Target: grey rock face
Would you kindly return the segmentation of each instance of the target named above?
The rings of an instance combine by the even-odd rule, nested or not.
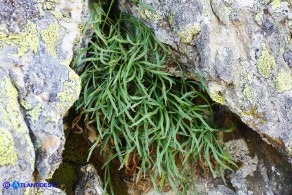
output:
[[[0,182],[8,181],[31,182],[35,180],[44,180],[49,178],[62,161],[62,153],[64,146],[63,117],[67,111],[78,98],[80,91],[80,78],[69,66],[73,56],[74,45],[80,45],[81,33],[89,14],[87,8],[86,2],[79,0],[75,1],[55,0],[47,1],[19,0],[11,1],[1,0],[0,5],[0,86],[1,90],[0,105],[0,116],[1,120],[0,124],[1,138],[0,150]],[[34,166],[38,174],[37,178],[33,177]],[[8,193],[2,188],[2,192]]]
[[[51,188],[43,188],[33,189],[31,194],[38,195],[66,195],[66,194],[63,190],[53,187],[49,187]]]
[[[232,173],[227,176],[237,194],[278,194],[285,195],[291,194],[292,189],[292,185],[290,181],[292,172],[292,167],[290,163],[282,159],[284,158],[273,148],[269,145],[264,143],[259,136],[252,132],[242,132],[243,137],[229,141],[227,145],[232,155],[236,161],[240,163],[239,169]]]
[[[20,32],[27,21],[34,18],[39,17],[39,10],[38,10],[36,2],[33,0],[24,0],[26,1],[20,0],[1,0],[0,3],[1,7],[0,10],[0,14],[1,22],[0,20],[1,30],[4,30],[12,32]]]
[[[211,97],[214,101],[227,106],[252,128],[264,137],[267,142],[271,143],[288,158],[292,164],[292,74],[291,70],[292,30],[292,2],[288,1],[230,0],[168,0],[164,1],[152,0],[145,0],[155,11],[146,8],[138,4],[129,4],[125,1],[121,1],[120,5],[126,11],[140,18],[152,28],[161,41],[171,46],[175,52],[179,53],[179,60],[185,64],[185,68],[191,76],[196,70],[204,77],[208,85]]]
[[[27,181],[29,182],[33,180],[32,174],[34,170],[35,157],[35,153],[33,145],[29,135],[29,130],[26,124],[17,99],[18,95],[16,88],[14,87],[10,78],[5,72],[0,69],[0,97],[1,95],[0,104],[0,116],[1,120],[0,125],[0,170],[1,178],[0,176],[1,189],[0,194],[14,194],[14,189],[10,187],[11,183],[14,181]],[[8,189],[3,188],[4,182],[6,182],[6,186]]]

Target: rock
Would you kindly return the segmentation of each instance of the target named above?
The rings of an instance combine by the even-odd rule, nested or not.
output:
[[[17,179],[21,182],[31,182],[35,180],[45,180],[51,176],[62,161],[62,153],[64,146],[63,117],[67,111],[78,98],[80,91],[80,77],[68,66],[72,60],[75,47],[80,49],[81,42],[81,32],[89,15],[86,1],[80,0],[75,1],[57,0],[48,1],[20,0],[12,1],[4,1],[0,6],[0,75],[1,81],[0,85],[1,91],[0,103],[1,109],[0,117],[2,122],[0,122],[1,139],[5,140],[0,147],[0,154],[1,158],[0,171],[1,176],[0,181],[12,181]],[[35,179],[32,174],[35,166],[38,175]]]
[[[246,1],[236,0],[213,0],[209,1],[199,0],[168,0],[164,1],[150,0],[144,0],[152,9],[146,7],[141,4],[128,2],[123,0],[119,2],[121,8],[141,19],[152,29],[161,41],[171,46],[173,52],[184,65],[184,69],[191,75],[195,76],[195,71],[205,78],[212,99],[220,104],[227,106],[242,119],[242,121],[260,134],[279,151],[292,163],[292,73],[290,59],[292,47],[291,41],[292,25],[291,15],[292,1],[270,1],[250,0]]]
[[[87,164],[89,165],[82,166],[79,171],[78,173],[78,177],[79,179],[76,185],[75,192],[74,194],[77,195],[88,195],[92,194],[97,195],[101,195],[104,193],[102,181],[98,175],[97,171],[93,165],[91,164]]]
[[[274,194],[289,195],[292,190],[292,185],[289,178],[291,178],[292,170],[292,166],[287,161],[283,159],[282,155],[272,147],[261,140],[261,137],[255,133],[246,129],[241,129],[241,136],[226,143],[234,159],[240,164],[239,169],[232,173],[227,176],[237,194]]]
[[[60,189],[53,187],[49,187],[51,188],[39,188],[31,190],[34,195],[53,195],[51,194],[56,195],[66,195],[66,193]]]
[[[18,102],[18,93],[16,89],[13,85],[9,75],[0,69],[0,114],[1,121],[0,122],[0,172],[1,176],[0,179],[1,189],[0,194],[13,194],[14,188],[9,188],[8,181],[10,183],[14,181],[25,181],[29,182],[33,181],[33,175],[35,160],[35,154],[34,147],[30,138],[29,134],[29,130],[25,122],[20,106]],[[5,189],[4,185],[8,188],[9,189]]]
[[[231,135],[227,135],[229,136],[226,146],[232,156],[238,165],[234,172],[229,171],[225,171],[226,185],[219,176],[215,178],[208,177],[207,175],[198,177],[195,181],[196,189],[190,189],[187,194],[191,195],[195,194],[204,195],[236,195],[261,194],[290,195],[292,190],[292,183],[290,182],[292,171],[292,167],[290,163],[284,160],[280,153],[273,147],[262,140],[260,136],[245,126],[239,124],[240,128]],[[138,194],[149,195],[155,194],[166,195],[172,195],[176,193],[170,189],[170,191],[157,193],[152,189],[148,192],[144,193],[140,193],[131,189],[129,194],[134,195]]]

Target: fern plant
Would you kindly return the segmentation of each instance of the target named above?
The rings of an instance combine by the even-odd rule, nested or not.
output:
[[[76,67],[84,66],[80,76],[82,80],[82,94],[76,104],[76,109],[83,112],[89,124],[95,126],[99,136],[89,152],[89,159],[97,145],[102,153],[106,151],[108,158],[104,165],[107,172],[109,163],[114,159],[118,159],[121,165],[133,178],[135,183],[144,178],[148,178],[156,190],[160,190],[167,181],[177,193],[186,193],[193,178],[191,167],[193,162],[201,162],[202,168],[210,170],[214,176],[219,172],[223,178],[223,169],[230,169],[230,164],[235,165],[227,151],[224,150],[223,143],[219,141],[218,130],[212,126],[212,111],[208,100],[203,93],[204,89],[201,83],[183,78],[176,78],[163,71],[165,59],[167,58],[167,48],[158,40],[150,29],[133,17],[120,12],[114,19],[109,19],[109,12],[105,13],[100,4],[96,4],[91,25],[93,26],[94,34],[88,47],[81,52],[79,56],[88,56],[84,59],[78,58]],[[106,173],[106,184],[110,184],[109,175]]]

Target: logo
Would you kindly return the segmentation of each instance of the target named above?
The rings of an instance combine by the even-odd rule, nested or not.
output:
[[[59,185],[55,182],[56,183],[42,182],[27,182],[23,183],[15,180],[11,183],[6,181],[5,183],[4,181],[2,185],[4,189],[9,189],[10,187],[14,189],[15,190],[19,189],[20,188],[45,188],[56,187]],[[1,190],[0,193],[1,195]]]
[[[14,181],[12,184],[12,186],[14,189],[18,189],[20,187],[20,183],[18,181]]]
[[[3,188],[8,189],[10,188],[10,183],[6,181],[7,182],[3,182],[3,186],[2,184]]]

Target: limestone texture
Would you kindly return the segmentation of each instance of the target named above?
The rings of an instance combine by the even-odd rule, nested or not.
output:
[[[190,77],[195,77],[195,72],[199,73],[205,80],[208,86],[211,98],[218,103],[226,106],[233,112],[240,116],[241,120],[261,135],[288,159],[292,164],[292,72],[291,68],[292,34],[292,2],[287,0],[212,0],[208,1],[202,0],[148,0],[142,1],[152,7],[148,11],[148,18],[141,14],[141,4],[120,0],[121,9],[139,18],[152,29],[162,42],[170,46],[171,50],[185,66],[181,69],[185,70]],[[152,20],[149,17],[159,15]]]
[[[13,181],[26,182],[43,181],[51,177],[62,161],[62,153],[64,146],[63,117],[79,96],[80,90],[80,78],[69,66],[77,51],[81,46],[83,42],[81,34],[89,15],[87,1],[79,0],[72,1],[60,0],[43,1],[39,0],[0,0],[0,7],[0,111],[0,143],[0,180],[1,186],[4,181],[13,182]],[[45,190],[42,194],[61,194],[65,192],[52,189],[52,191]],[[0,188],[0,194],[13,194],[13,188],[8,189]],[[18,194],[30,193],[20,188]]]

